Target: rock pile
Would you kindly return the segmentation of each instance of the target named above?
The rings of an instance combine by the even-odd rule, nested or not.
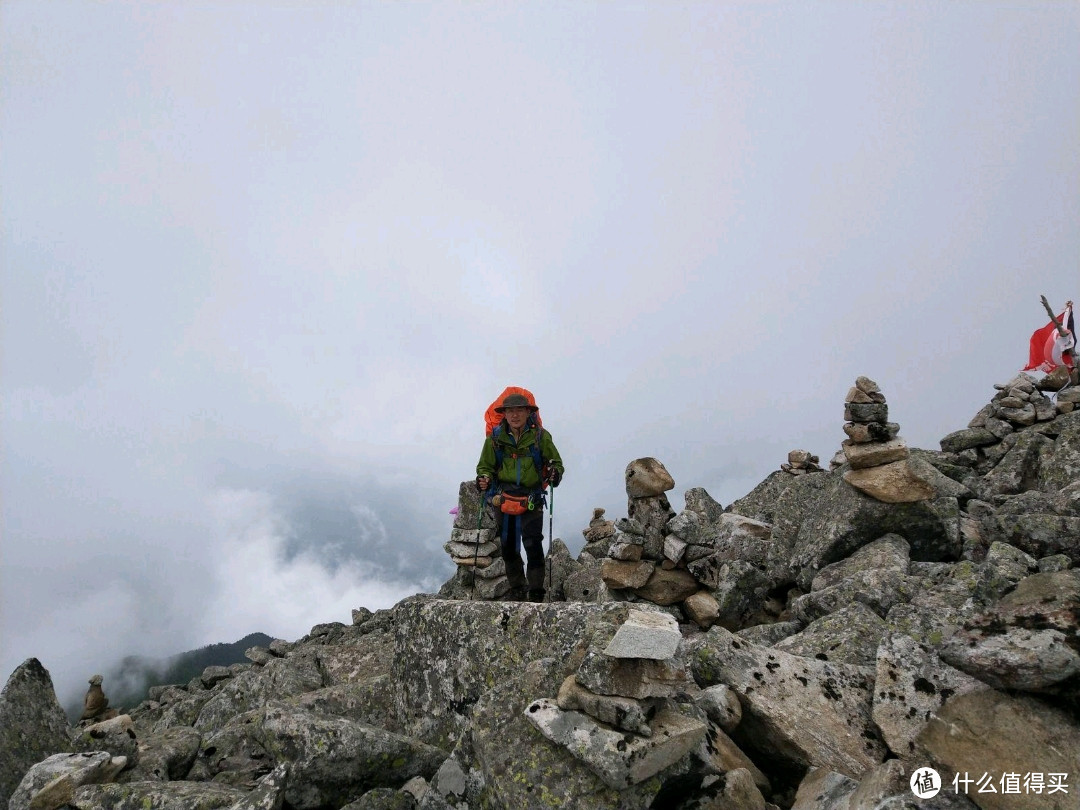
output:
[[[416,595],[385,611],[354,610],[351,623],[317,624],[305,638],[248,650],[251,664],[209,668],[186,684],[160,687],[127,715],[81,730],[66,727],[46,671],[33,659],[16,670],[0,697],[0,803],[12,798],[9,810],[127,810],[162,806],[180,810],[449,810],[519,808],[831,810],[915,807],[908,779],[929,766],[941,774],[941,794],[917,806],[942,810],[1075,810],[1080,781],[1080,552],[1080,411],[1056,408],[1052,418],[1039,421],[1039,394],[1009,383],[975,430],[1010,429],[996,443],[964,446],[950,433],[939,452],[906,447],[907,455],[869,468],[854,463],[877,450],[856,447],[839,470],[798,476],[779,469],[725,510],[701,489],[687,490],[685,508],[676,515],[666,497],[675,484],[656,460],[633,461],[627,472],[628,516],[612,522],[596,510],[576,560],[558,543],[553,563],[564,601],[542,604],[470,600],[465,574],[497,568],[499,555],[483,553],[484,536],[454,533],[446,550],[460,565],[447,587],[457,598]],[[844,474],[905,462],[933,492],[921,501],[885,502],[850,486]],[[464,490],[456,533],[495,528],[467,504]],[[881,411],[865,428],[869,445],[898,439]],[[1027,393],[1036,421],[1010,399],[1013,389]],[[978,790],[984,773],[997,792]]]
[[[796,449],[789,452],[787,462],[781,464],[781,470],[792,475],[802,475],[811,472],[819,472],[823,471],[819,464],[819,457],[805,450]]]
[[[1057,392],[1052,400],[1039,389],[1039,382],[1026,373],[1021,373],[1005,384],[996,384],[997,393],[970,421],[967,428],[949,434],[940,441],[941,450],[950,455],[950,461],[983,475],[995,471],[986,485],[977,487],[980,498],[991,498],[995,495],[1016,493],[1022,490],[1022,482],[1016,480],[1015,469],[1019,456],[1045,454],[1047,442],[1055,433],[1054,424],[1055,417],[1072,413],[1080,401],[1080,389],[1074,387]]]
[[[565,598],[574,601],[632,601],[659,606],[681,621],[691,621],[706,629],[715,623],[740,627],[748,616],[769,609],[776,618],[783,608],[768,597],[766,577],[761,572],[766,563],[771,525],[738,514],[728,514],[704,489],[694,488],[685,493],[686,508],[676,515],[665,494],[675,483],[662,463],[652,457],[632,461],[626,470],[628,517],[614,522],[603,520],[604,509],[596,509],[589,527],[583,531],[587,542],[578,559],[578,568],[566,580]]]
[[[626,469],[625,477],[628,500],[628,517],[614,524],[605,556],[600,562],[600,576],[607,589],[625,598],[635,598],[665,606],[678,604],[698,591],[699,586],[682,559],[688,543],[669,530],[669,523],[676,516],[664,492],[674,488],[674,481],[662,463],[652,457],[633,460]]]

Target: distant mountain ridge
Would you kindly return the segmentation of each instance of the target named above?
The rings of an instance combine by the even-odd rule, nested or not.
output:
[[[209,666],[228,666],[238,663],[247,663],[244,652],[254,646],[266,646],[272,641],[272,637],[260,632],[254,632],[233,643],[218,643],[163,658],[153,658],[135,655],[125,656],[115,668],[105,674],[104,689],[112,707],[129,708],[137,705],[147,699],[150,688],[157,685],[184,684],[198,676]],[[82,713],[83,706],[81,700],[66,707],[66,713],[71,722],[76,722]]]

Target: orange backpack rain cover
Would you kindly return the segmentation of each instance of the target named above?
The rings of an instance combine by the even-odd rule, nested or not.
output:
[[[506,397],[512,394],[519,394],[524,396],[530,405],[535,406],[536,402],[533,394],[525,388],[516,386],[509,386],[499,396],[487,409],[485,413],[485,426],[486,436],[490,436],[495,428],[502,422],[503,416],[495,410],[503,401]],[[539,411],[535,411],[534,416],[538,427],[542,427]]]

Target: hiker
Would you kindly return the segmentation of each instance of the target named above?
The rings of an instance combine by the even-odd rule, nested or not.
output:
[[[509,393],[493,410],[503,418],[486,438],[477,468],[476,486],[502,514],[500,534],[502,553],[510,586],[509,598],[518,601],[542,602],[545,596],[545,560],[543,548],[543,509],[545,502],[543,490],[546,484],[556,487],[561,481],[564,469],[561,458],[548,432],[541,427],[537,406],[523,393]],[[524,571],[519,545],[524,545],[528,566]]]

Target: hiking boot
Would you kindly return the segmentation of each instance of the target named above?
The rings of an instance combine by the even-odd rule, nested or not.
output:
[[[547,592],[542,589],[530,589],[528,592],[528,602],[539,603],[543,603]]]
[[[513,601],[522,602],[527,601],[528,593],[524,587],[511,587],[510,589],[503,598],[504,601]]]
[[[535,591],[543,594],[545,590],[545,567],[539,566],[537,567],[530,567],[526,572],[527,581],[530,592]]]

